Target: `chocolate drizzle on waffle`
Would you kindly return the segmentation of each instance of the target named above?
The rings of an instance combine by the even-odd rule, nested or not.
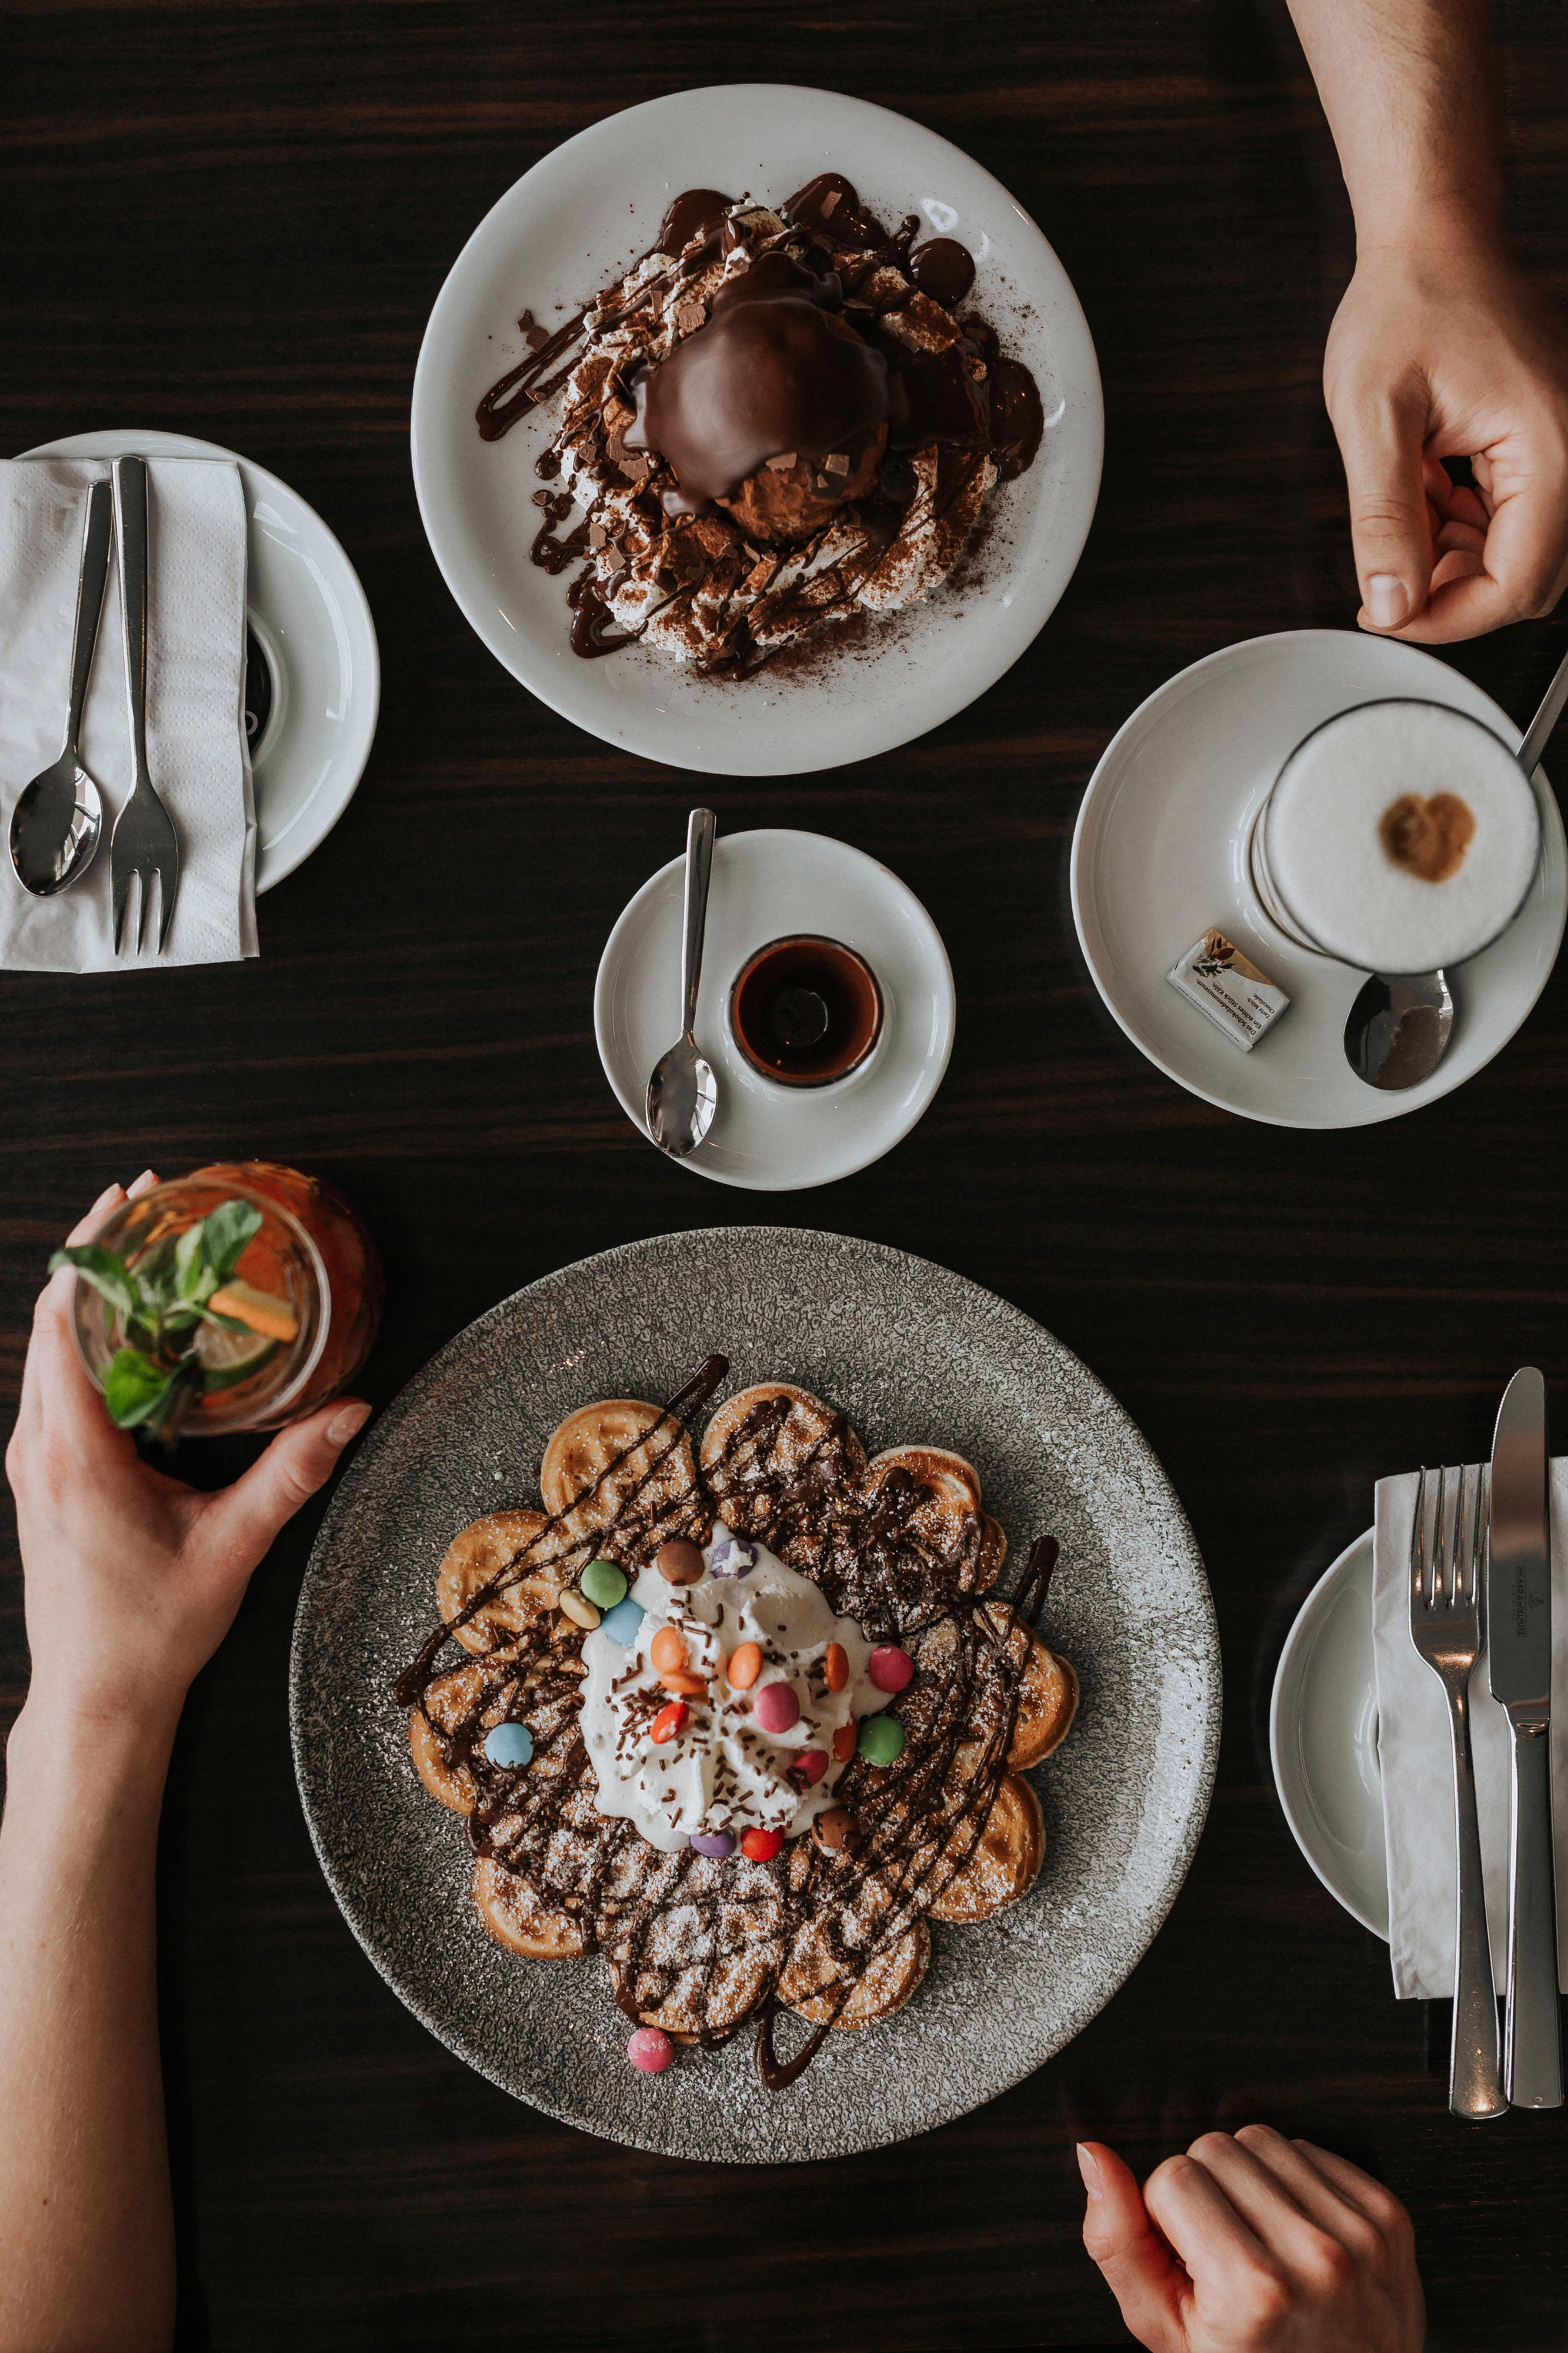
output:
[[[824,1425],[805,1445],[785,1445],[788,1398],[770,1396],[731,1421],[699,1472],[687,1478],[683,1416],[701,1409],[726,1377],[727,1360],[714,1355],[569,1506],[548,1520],[428,1638],[394,1688],[399,1704],[421,1714],[465,1799],[472,1849],[517,1875],[543,1911],[568,1915],[586,1947],[605,1953],[625,2013],[715,2045],[751,2021],[762,2082],[778,2091],[797,2079],[868,1974],[887,1961],[976,1852],[1007,1767],[1025,1662],[1057,1556],[1054,1539],[1041,1538],[1013,1600],[981,1599],[979,1515],[943,1547],[921,1523],[919,1483],[907,1472],[866,1465],[845,1418],[818,1409]],[[447,1641],[544,1568],[568,1580],[599,1553],[639,1569],[672,1535],[704,1541],[716,1516],[755,1534],[874,1634],[905,1641],[917,1672],[892,1706],[907,1735],[901,1756],[880,1768],[854,1757],[835,1792],[858,1825],[858,1841],[834,1852],[802,1836],[769,1862],[653,1848],[628,1820],[597,1813],[597,1784],[580,1730],[583,1630],[551,1609],[522,1609],[517,1628],[483,1620],[495,1647],[441,1665]],[[487,1733],[504,1720],[528,1724],[535,1747],[527,1767],[497,1767],[484,1754]],[[779,2011],[810,2002],[818,2023],[795,2052],[781,2056],[774,2036]],[[613,1508],[594,1515],[602,1490],[613,1490]],[[701,1699],[691,1702],[692,1730],[701,1732]]]

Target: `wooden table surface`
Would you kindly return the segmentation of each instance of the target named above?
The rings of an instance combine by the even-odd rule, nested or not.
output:
[[[13,1396],[46,1252],[108,1180],[245,1154],[293,1161],[344,1185],[381,1238],[392,1295],[367,1388],[382,1403],[464,1323],[511,1289],[585,1253],[652,1232],[766,1216],[868,1236],[940,1260],[1013,1299],[1086,1358],[1147,1432],[1193,1519],[1218,1601],[1227,1693],[1218,1786],[1196,1862],[1166,1926],[1127,1986],[1062,2056],[987,2108],[915,2143],[813,2169],[721,2169],[636,2155],[550,2122],[469,2073],[401,2009],[341,1921],[313,1859],[289,1768],[285,1667],[293,1606],[319,1509],[287,1531],[186,1712],[167,1812],[162,1897],[165,2045],[184,2286],[182,2344],[231,2348],[812,2346],[835,2351],[1127,2342],[1080,2243],[1075,2136],[1105,2137],[1145,2168],[1207,2126],[1267,2117],[1372,2164],[1415,2211],[1437,2347],[1535,2348],[1568,2345],[1568,2112],[1465,2131],[1446,2114],[1442,2014],[1393,2002],[1384,1949],[1340,1911],[1296,1852],[1269,1780],[1265,1713],[1279,1644],[1306,1586],[1369,1520],[1380,1472],[1481,1451],[1503,1379],[1525,1360],[1568,1377],[1562,1119],[1568,1096],[1568,984],[1560,971],[1519,1038],[1460,1094],[1410,1119],[1341,1135],[1247,1126],[1183,1093],[1137,1057],[1092,992],[1068,913],[1067,845],[1083,784],[1110,733],[1161,679],[1234,638],[1354,618],[1342,481],[1318,389],[1323,334],[1351,262],[1350,216],[1303,61],[1273,0],[1022,0],[769,16],[754,8],[262,0],[15,0],[3,28],[4,448],[115,423],[186,430],[237,448],[293,483],[340,534],[370,594],[385,666],[380,733],[359,796],[324,847],[261,903],[259,963],[132,976],[0,980],[0,1380]],[[554,142],[624,105],[694,83],[763,78],[842,88],[931,125],[994,170],[1045,227],[1083,299],[1105,376],[1109,449],[1097,523],[1062,607],[1012,673],[946,727],[889,755],[806,779],[703,784],[606,748],[538,705],[482,650],[447,595],[418,525],[407,452],[409,391],[423,324],[447,269],[483,211]],[[616,911],[678,845],[695,797],[729,828],[783,822],[839,835],[893,865],[931,910],[952,951],[961,1011],[952,1068],[924,1124],[883,1163],[826,1191],[760,1202],[690,1181],[632,1132],[599,1072],[589,1017],[595,961]],[[1511,185],[1525,259],[1559,290],[1568,259],[1568,25],[1551,0],[1502,8]],[[1523,626],[1453,656],[1522,719],[1563,649],[1561,624]],[[8,1525],[0,1694],[14,1711],[27,1680],[18,1567]]]

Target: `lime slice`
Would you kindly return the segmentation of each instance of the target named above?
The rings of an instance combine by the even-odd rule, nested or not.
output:
[[[248,1330],[239,1331],[205,1322],[197,1329],[194,1350],[204,1370],[206,1390],[226,1389],[250,1377],[276,1355],[280,1345],[276,1339]]]

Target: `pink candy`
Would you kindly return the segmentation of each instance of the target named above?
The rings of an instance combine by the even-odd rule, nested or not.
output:
[[[639,2028],[630,2036],[627,2045],[627,2056],[632,2065],[642,2073],[654,2073],[663,2072],[672,2064],[676,2051],[669,2036],[659,2029]]]
[[[800,1703],[793,1688],[785,1682],[771,1682],[756,1691],[752,1703],[753,1718],[760,1729],[770,1735],[782,1735],[794,1727],[800,1716]]]
[[[897,1693],[905,1689],[911,1681],[914,1672],[913,1662],[903,1649],[896,1645],[884,1645],[872,1650],[868,1662],[868,1673],[874,1687],[888,1693]]]
[[[820,1780],[828,1768],[829,1758],[826,1751],[816,1746],[801,1751],[791,1768],[789,1778],[802,1787],[810,1788]]]

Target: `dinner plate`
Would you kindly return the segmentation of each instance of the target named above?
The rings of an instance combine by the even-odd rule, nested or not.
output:
[[[266,675],[267,716],[250,749],[258,828],[256,889],[261,894],[289,873],[323,840],[348,806],[368,759],[377,723],[380,681],[378,646],[368,602],[353,566],[335,535],[306,502],[277,477],[234,451],[185,434],[115,428],[68,436],[21,454],[29,457],[110,458],[126,454],[234,459],[239,467],[248,518],[247,601],[249,628]]]
[[[1309,629],[1249,639],[1208,655],[1159,688],[1118,731],[1096,768],[1080,807],[1071,850],[1071,901],[1079,938],[1097,988],[1120,1026],[1148,1060],[1193,1093],[1247,1118],[1292,1128],[1348,1128],[1395,1118],[1450,1093],[1499,1053],[1529,1015],[1554,964],[1568,912],[1568,849],[1555,797],[1537,770],[1543,834],[1542,860],[1520,915],[1489,950],[1450,973],[1458,1011],[1449,1049],[1428,1080],[1405,1092],[1382,1092],[1358,1080],[1343,1056],[1343,1027],[1363,976],[1295,945],[1267,917],[1253,891],[1246,853],[1252,820],[1289,754],[1309,732],[1340,711],[1374,699],[1411,697],[1441,702],[1481,721],[1515,749],[1522,732],[1481,689],[1422,649],[1354,631]],[[1291,997],[1289,1008],[1247,1054],[1166,981],[1170,969],[1210,927],[1218,927]]]
[[[394,1990],[441,2041],[500,2086],[584,2129],[653,2151],[721,2161],[806,2162],[900,2140],[968,2111],[1041,2065],[1100,2010],[1148,1947],[1181,1884],[1205,1816],[1219,1736],[1220,1661],[1208,1586],[1186,1518],[1148,1445],[1119,1404],[1067,1349],[1016,1309],[950,1271],[881,1246],[831,1234],[755,1226],[679,1233],[613,1250],[531,1284],[459,1334],[374,1424],[326,1514],[300,1599],[291,1665],[291,1716],[298,1781],[320,1860],[352,1929]],[[730,1356],[729,1392],[766,1377],[799,1381],[845,1409],[869,1449],[924,1439],[956,1448],[982,1472],[987,1505],[1009,1533],[1015,1573],[1038,1534],[1053,1531],[1062,1546],[1044,1630],[1080,1672],[1083,1703],[1070,1739],[1033,1775],[1047,1828],[1047,1863],[1030,1895],[984,1925],[935,1929],[931,1970],[908,2008],[872,2030],[836,2033],[792,2089],[764,2093],[744,2032],[714,2052],[688,2051],[660,2077],[634,2072],[602,1960],[524,1964],[489,1941],[469,1901],[474,1862],[461,1820],[432,1799],[416,1778],[392,1685],[435,1620],[434,1577],[450,1536],[481,1513],[534,1503],[542,1446],[567,1411],[601,1397],[671,1395],[711,1348]]]
[[[1085,319],[1061,262],[1022,206],[982,167],[938,135],[884,109],[841,94],[785,85],[739,84],[678,92],[607,117],[550,153],[504,195],[470,236],[438,295],[421,347],[413,396],[413,460],[420,512],[437,561],[465,617],[500,662],[552,709],[612,744],[698,772],[747,776],[816,771],[889,749],[948,719],[1001,677],[1034,638],[1063,593],[1086,540],[1099,487],[1103,428],[1098,367]],[[769,670],[741,686],[697,678],[677,662],[635,646],[599,660],[572,654],[565,583],[531,565],[536,458],[556,429],[558,401],[490,445],[479,440],[474,412],[482,395],[525,351],[516,322],[525,306],[554,326],[651,246],[670,197],[694,182],[777,201],[826,168],[843,169],[886,221],[917,211],[934,232],[967,242],[979,265],[973,301],[1037,376],[1048,427],[1031,470],[987,501],[993,517],[962,577],[865,637],[836,660],[792,679]]]
[[[804,831],[763,829],[720,838],[715,849],[695,1036],[719,1082],[719,1104],[710,1134],[679,1165],[717,1181],[750,1189],[789,1190],[831,1182],[882,1156],[917,1124],[940,1085],[951,1053],[954,1024],[953,980],[942,941],[924,906],[891,871],[849,845]],[[730,989],[752,951],[795,932],[826,935],[858,951],[875,972],[883,996],[883,1031],[868,1060],[842,1082],[818,1088],[787,1087],[762,1077],[738,1050],[728,1018]],[[604,951],[595,985],[595,1024],[601,1061],[622,1108],[646,1135],[646,1086],[656,1061],[679,1033],[684,858],[677,858],[644,884],[618,918]]]
[[[1312,1588],[1291,1627],[1276,1672],[1270,1707],[1270,1751],[1277,1788],[1290,1829],[1310,1867],[1350,1915],[1385,1942],[1389,1936],[1389,1900],[1378,1743],[1378,1711],[1373,1630],[1373,1535],[1370,1529],[1342,1552]]]

